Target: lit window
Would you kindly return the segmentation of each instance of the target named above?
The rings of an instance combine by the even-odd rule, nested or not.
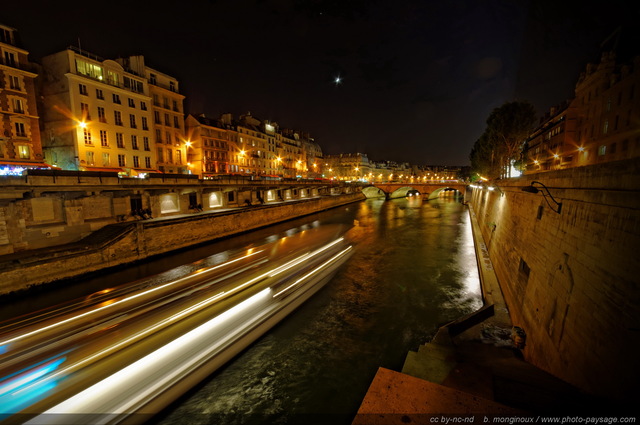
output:
[[[598,155],[600,156],[604,156],[606,153],[606,145],[600,145],[598,149]]]
[[[119,86],[119,78],[118,74],[112,71],[107,71],[107,83],[115,86]]]
[[[30,150],[29,146],[25,145],[18,145],[18,155],[20,159],[30,159]]]
[[[87,62],[82,59],[76,59],[76,70],[79,74],[83,75],[102,81],[103,79],[103,71],[102,67],[92,63]]]
[[[110,166],[110,154],[106,152],[104,153],[102,153],[102,165],[105,167]]]
[[[94,152],[92,151],[86,151],[86,164],[89,165],[93,166],[94,164]]]

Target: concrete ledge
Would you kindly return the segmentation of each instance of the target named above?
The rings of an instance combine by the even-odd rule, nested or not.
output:
[[[449,416],[453,415],[472,419],[467,422],[481,423],[484,415],[519,416],[524,415],[522,411],[508,407],[496,402],[387,369],[379,368],[353,421],[353,425],[402,424],[410,423],[415,424],[433,424],[433,417]]]

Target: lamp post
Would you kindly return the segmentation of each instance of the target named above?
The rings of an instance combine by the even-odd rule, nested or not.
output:
[[[555,212],[559,214],[561,213],[562,203],[555,200],[555,199],[551,194],[548,188],[542,183],[538,181],[532,181],[530,186],[526,186],[521,188],[522,191],[535,194],[541,191],[533,185],[538,184],[543,188],[542,194],[549,207]],[[547,198],[547,194],[555,204],[557,209],[554,208]],[[546,190],[546,195],[544,194]]]

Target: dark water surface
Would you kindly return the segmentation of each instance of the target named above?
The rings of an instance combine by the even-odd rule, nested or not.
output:
[[[400,371],[408,351],[429,340],[440,325],[481,307],[481,296],[468,212],[464,206],[452,200],[422,201],[418,199],[401,199],[392,201],[370,200],[332,212],[319,220],[356,224],[348,233],[357,246],[354,255],[325,288],[230,363],[176,403],[160,419],[163,424],[221,423],[229,424],[260,423],[351,423],[379,366]]]
[[[0,320],[9,318],[74,298],[86,296],[99,290],[139,279],[149,279],[154,283],[176,278],[205,265],[217,263],[216,258],[288,232],[296,232],[306,227],[339,223],[353,227],[346,233],[356,247],[352,257],[322,290],[242,353],[168,408],[162,415],[152,421],[164,424],[196,424],[295,423],[350,424],[379,366],[400,371],[407,353],[430,339],[439,326],[479,308],[482,303],[469,217],[466,207],[452,199],[440,199],[427,202],[417,198],[387,201],[372,199],[245,234],[116,271],[101,274],[89,279],[70,281],[55,290],[40,289],[11,298],[0,298]]]

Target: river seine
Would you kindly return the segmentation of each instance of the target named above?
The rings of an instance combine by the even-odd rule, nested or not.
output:
[[[355,247],[354,253],[324,288],[231,361],[171,405],[151,422],[166,424],[350,424],[379,366],[400,371],[408,352],[429,340],[440,326],[481,307],[481,293],[468,209],[452,197],[429,201],[411,197],[396,200],[370,199],[198,247],[129,267],[47,289],[36,289],[3,303],[0,321],[79,297],[89,297],[98,290],[142,279],[159,282],[177,278],[196,269],[210,257],[229,251],[235,251],[311,227],[340,224],[350,229],[345,234]]]
[[[355,244],[355,253],[325,288],[241,354],[169,408],[160,419],[162,424],[248,424],[260,423],[289,424],[293,423],[350,424],[379,366],[400,371],[407,353],[430,339],[439,326],[481,307],[481,294],[468,210],[461,203],[445,198],[427,202],[418,197],[388,201],[372,199],[290,223],[285,227],[331,223],[353,225],[347,234]]]

